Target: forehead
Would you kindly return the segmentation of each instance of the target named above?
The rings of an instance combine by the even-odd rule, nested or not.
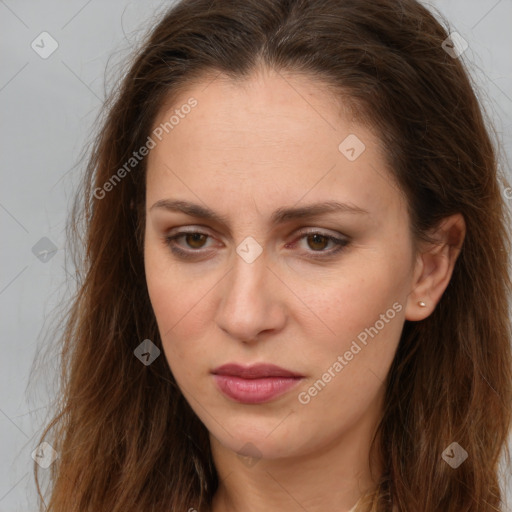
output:
[[[234,81],[222,75],[192,84],[161,109],[152,129],[160,134],[148,158],[148,197],[155,200],[178,194],[196,202],[198,198],[206,203],[222,207],[222,199],[229,196],[236,207],[237,197],[261,206],[272,201],[274,208],[281,203],[292,204],[304,198],[310,201],[332,199],[355,203],[359,201],[378,209],[400,201],[399,194],[388,173],[379,139],[368,129],[355,122],[348,109],[330,93],[328,88],[317,81],[301,75],[293,75],[268,71],[257,73],[242,81]],[[193,108],[185,107],[196,102]]]

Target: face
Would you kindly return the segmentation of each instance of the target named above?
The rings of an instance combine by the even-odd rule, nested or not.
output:
[[[305,77],[261,72],[242,83],[218,79],[192,86],[170,106],[163,108],[154,126],[154,146],[148,157],[145,240],[145,267],[147,284],[168,364],[185,398],[212,435],[224,447],[237,452],[251,445],[265,459],[305,455],[322,449],[366,419],[377,417],[381,411],[384,382],[396,350],[404,321],[405,302],[410,291],[414,259],[406,204],[390,177],[376,136],[344,114],[322,86]],[[273,364],[280,368],[256,367],[261,373],[243,374],[243,368]],[[174,115],[173,128],[157,129]],[[217,369],[226,364],[239,365],[238,369]]]

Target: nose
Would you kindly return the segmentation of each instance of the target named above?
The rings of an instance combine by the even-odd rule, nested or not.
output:
[[[292,295],[290,291],[272,268],[268,264],[264,251],[255,261],[249,263],[236,254],[233,268],[223,280],[223,285],[219,287],[218,292],[221,296],[216,314],[216,321],[218,326],[233,339],[246,344],[252,344],[271,334],[279,333],[286,325],[286,298]]]

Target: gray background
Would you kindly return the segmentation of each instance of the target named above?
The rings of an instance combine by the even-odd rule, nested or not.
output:
[[[57,384],[57,360],[49,358],[40,361],[37,370],[32,367],[35,355],[48,346],[48,338],[42,338],[55,315],[55,308],[73,285],[65,283],[64,229],[71,198],[83,165],[79,158],[85,144],[90,138],[96,115],[116,73],[116,65],[127,56],[145,31],[171,3],[154,0],[145,2],[84,0],[62,1],[0,0],[0,34],[2,49],[2,65],[0,69],[1,149],[0,221],[2,237],[0,272],[1,355],[0,364],[0,512],[36,511],[31,455],[37,444],[50,400]],[[512,146],[511,124],[512,116],[512,0],[432,0],[429,4],[437,7],[470,45],[462,57],[469,63],[482,103],[495,124],[504,156],[511,162]],[[58,49],[46,59],[41,58],[30,45],[44,30],[58,42]],[[32,249],[45,236],[55,245],[55,252],[36,257]],[[505,486],[512,505],[512,488],[510,480]],[[510,176],[509,163],[502,167]]]

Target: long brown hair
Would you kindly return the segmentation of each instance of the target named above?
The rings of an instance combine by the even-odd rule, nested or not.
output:
[[[385,150],[390,169],[407,200],[415,240],[425,239],[429,230],[445,217],[460,211],[466,221],[466,237],[450,283],[432,315],[420,322],[406,322],[387,381],[385,409],[371,450],[378,450],[386,464],[377,487],[359,503],[358,510],[422,512],[482,512],[503,510],[498,471],[501,453],[511,464],[506,441],[511,427],[512,363],[509,320],[510,280],[508,264],[510,219],[504,200],[496,148],[464,62],[445,51],[449,29],[416,0],[183,0],[170,9],[148,35],[107,103],[70,222],[70,240],[78,258],[79,288],[66,316],[59,346],[62,367],[61,386],[54,415],[40,438],[50,443],[60,456],[47,471],[51,481],[49,502],[40,509],[52,512],[119,512],[208,510],[218,485],[207,432],[182,395],[163,356],[146,366],[133,353],[145,338],[163,350],[146,286],[143,259],[146,158],[112,179],[138,149],[145,145],[161,106],[193,82],[221,72],[237,81],[247,77],[260,65],[300,73],[322,81],[350,106],[360,122],[375,130]],[[455,441],[469,456],[455,471],[441,455]],[[41,499],[37,463],[33,468]]]

